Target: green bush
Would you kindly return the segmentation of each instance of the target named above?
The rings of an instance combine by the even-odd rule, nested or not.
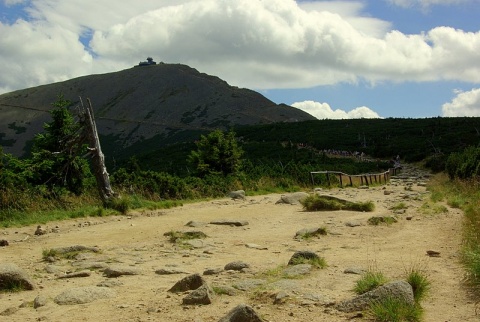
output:
[[[463,152],[459,152],[453,153],[449,156],[446,162],[446,169],[447,173],[451,179],[457,178],[462,179],[466,179],[480,177],[480,147],[467,147]]]

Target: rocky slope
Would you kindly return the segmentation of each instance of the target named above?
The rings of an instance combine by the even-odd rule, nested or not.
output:
[[[50,118],[48,111],[60,93],[77,105],[81,96],[85,104],[87,97],[91,99],[97,119],[97,125],[100,135],[108,138],[108,145],[113,144],[119,149],[153,138],[158,141],[158,146],[192,138],[203,132],[207,132],[217,128],[225,129],[234,126],[310,120],[315,118],[298,109],[285,105],[278,105],[256,92],[231,86],[219,78],[202,73],[186,65],[161,63],[157,65],[136,67],[113,73],[86,76],[66,81],[17,91],[0,95],[0,143],[6,152],[21,156],[25,151],[26,145]]]

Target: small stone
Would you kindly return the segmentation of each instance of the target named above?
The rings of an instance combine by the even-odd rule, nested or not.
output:
[[[230,270],[239,271],[245,268],[249,268],[250,266],[249,264],[241,261],[233,261],[235,262],[231,262],[225,265],[224,269],[226,270]]]
[[[34,299],[33,306],[36,309],[40,307],[42,307],[46,305],[47,303],[47,299],[43,296],[39,295]]]

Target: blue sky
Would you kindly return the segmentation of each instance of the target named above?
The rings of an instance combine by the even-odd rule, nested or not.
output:
[[[79,76],[116,71],[131,67],[148,56],[167,63],[184,63],[202,72],[220,77],[232,85],[254,89],[277,103],[285,103],[306,111],[319,118],[397,117],[480,116],[480,0],[359,0],[337,1],[251,0],[146,0],[142,1],[92,0],[0,0],[0,93],[64,80]]]

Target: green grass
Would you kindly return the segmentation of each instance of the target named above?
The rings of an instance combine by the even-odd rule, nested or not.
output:
[[[473,295],[480,299],[480,248],[479,244],[480,236],[480,181],[476,180],[449,180],[445,174],[440,175],[436,175],[430,182],[428,186],[429,191],[445,195],[447,202],[451,207],[458,208],[464,212],[462,232],[463,247],[462,248],[462,259],[466,272],[466,280]]]
[[[401,210],[406,209],[408,208],[407,204],[403,202],[400,202],[396,204],[389,208],[392,210]]]
[[[358,280],[357,280],[353,289],[356,294],[360,295],[372,290],[384,284],[388,281],[387,279],[382,272],[374,271],[368,271]]]
[[[24,284],[20,281],[12,280],[7,278],[3,281],[1,281],[0,286],[0,292],[9,293],[14,293],[23,291],[27,289]]]
[[[152,210],[163,209],[167,209],[183,205],[183,201],[172,201],[168,200],[162,201],[151,201],[134,196],[127,196],[127,197],[115,199],[110,202],[106,208],[98,205],[98,201],[84,201],[78,200],[75,202],[65,201],[65,204],[56,208],[43,210],[43,209],[29,211],[17,210],[0,210],[0,226],[5,228],[26,226],[38,224],[45,224],[49,222],[79,218],[96,217],[102,217],[119,214],[126,214],[129,210],[136,209],[147,209]]]
[[[373,216],[375,217],[370,217],[367,222],[371,225],[379,225],[381,224],[390,225],[397,222],[397,219],[393,218],[395,217],[388,216]]]
[[[391,297],[386,297],[371,304],[368,313],[375,321],[382,322],[404,322],[402,321],[414,322],[421,321],[423,310],[421,306],[417,305],[413,305],[403,300]]]
[[[324,226],[319,228],[313,232],[307,232],[298,236],[300,239],[306,240],[310,240],[313,238],[321,236],[326,236],[328,233],[327,227]]]
[[[207,235],[200,231],[189,231],[185,232],[177,231],[171,231],[164,233],[164,237],[165,236],[169,237],[170,242],[174,243],[185,240],[198,239],[203,239],[207,237]]]
[[[412,286],[414,297],[416,303],[420,303],[427,296],[430,289],[431,284],[428,277],[424,271],[414,267],[406,272],[406,281]]]
[[[292,265],[307,264],[309,264],[316,268],[322,269],[327,267],[328,265],[325,259],[322,257],[310,258],[298,257],[294,259]]]
[[[306,211],[322,211],[341,210],[345,210],[366,212],[370,212],[374,210],[375,206],[372,201],[360,202],[352,202],[328,196],[320,196],[315,194],[309,196],[300,202]]]

